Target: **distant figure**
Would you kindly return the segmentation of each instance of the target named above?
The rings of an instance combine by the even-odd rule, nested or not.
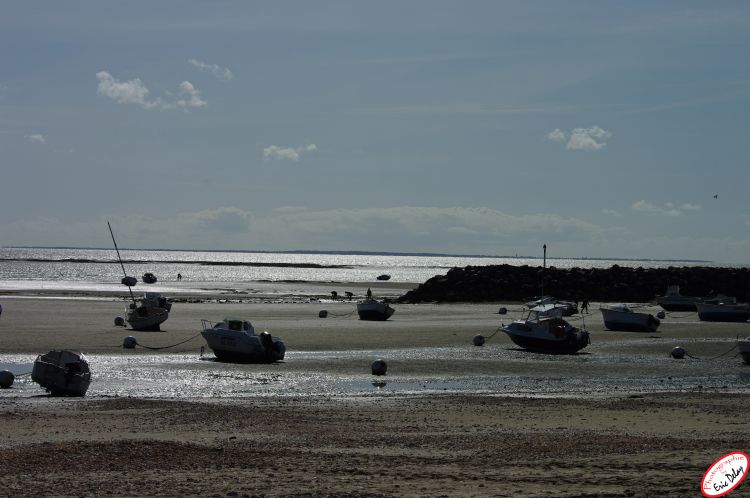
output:
[[[718,199],[718,194],[714,194],[714,199]]]
[[[177,281],[181,281],[182,280],[182,276],[181,273],[178,273],[177,276]]]
[[[368,299],[372,299],[372,293],[370,288],[368,288],[366,294]]]
[[[351,301],[353,297],[353,293],[348,291],[346,291],[345,294],[347,298],[347,300]]]
[[[331,291],[331,295],[333,300],[336,301],[338,299],[338,295],[337,291]]]
[[[581,313],[585,313],[584,312],[588,313],[588,306],[589,302],[588,299],[583,299],[581,306]]]

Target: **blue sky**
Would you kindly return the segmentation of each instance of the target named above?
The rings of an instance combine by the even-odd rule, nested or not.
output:
[[[111,221],[123,247],[245,250],[332,249],[537,256],[545,242],[550,257],[698,258],[727,263],[750,263],[750,204],[746,193],[750,91],[750,5],[746,2],[424,1],[403,2],[225,2],[221,1],[97,2],[5,2],[0,20],[0,245],[109,246],[106,219]]]

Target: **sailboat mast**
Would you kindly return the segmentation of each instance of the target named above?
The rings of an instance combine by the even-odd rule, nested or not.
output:
[[[127,274],[124,267],[115,239],[111,226],[109,221],[107,221],[108,226],[118,258],[119,263],[120,262],[123,273],[127,279]],[[127,286],[132,299],[133,303],[137,305],[137,303],[132,292],[132,288],[129,286]]]

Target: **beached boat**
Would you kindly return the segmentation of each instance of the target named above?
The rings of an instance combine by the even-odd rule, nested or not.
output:
[[[602,314],[605,327],[610,330],[617,331],[634,331],[655,332],[660,324],[660,320],[651,314],[645,313],[635,312],[626,304],[613,304],[606,308],[599,308]]]
[[[696,311],[696,304],[704,300],[700,297],[686,296],[681,295],[679,285],[669,285],[664,296],[656,296],[656,303],[665,310],[670,311]]]
[[[738,349],[745,363],[750,365],[750,336],[742,340],[738,340]]]
[[[149,272],[145,273],[144,273],[142,277],[142,281],[147,284],[152,284],[157,282],[157,278],[153,273]]]
[[[42,355],[38,356],[33,365],[31,379],[39,384],[54,396],[84,396],[90,384],[91,375],[87,359],[82,353],[66,350],[54,350]]]
[[[562,318],[561,309],[552,305],[543,305],[530,309],[525,317],[501,328],[515,344],[527,350],[547,353],[564,354],[572,354],[586,347],[590,342],[589,333],[585,330],[574,327]]]
[[[286,349],[283,341],[267,332],[256,333],[251,323],[238,318],[228,317],[212,326],[207,320],[202,320],[203,328],[201,334],[215,354],[218,361],[237,363],[270,363],[284,359]]]
[[[126,320],[133,330],[148,331],[156,331],[160,330],[160,324],[167,320],[171,309],[172,303],[158,293],[152,292],[148,292],[143,294],[140,300],[131,302],[126,310]]]
[[[360,320],[381,321],[387,320],[396,311],[386,303],[373,298],[371,290],[368,288],[366,296],[366,299],[357,303],[357,310]]]
[[[551,296],[540,296],[542,297],[530,298],[532,299],[524,304],[529,309],[542,306],[554,305],[561,310],[563,316],[571,316],[574,314],[578,313],[578,308],[576,303],[567,301],[563,301]]]
[[[391,276],[388,274],[382,274],[378,276],[377,275],[376,279],[381,281],[385,281],[390,280]]]
[[[701,321],[724,322],[745,322],[750,320],[750,304],[746,303],[737,303],[731,297],[729,302],[724,302],[712,303],[706,302],[697,304],[698,317]]]

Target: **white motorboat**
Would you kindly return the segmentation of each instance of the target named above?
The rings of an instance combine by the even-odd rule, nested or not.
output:
[[[237,318],[227,317],[210,327],[210,322],[203,320],[203,329],[201,334],[215,354],[218,361],[238,363],[270,363],[284,359],[286,349],[284,343],[280,338],[276,337],[265,331],[257,334],[250,322]]]
[[[746,364],[750,365],[750,336],[742,340],[738,340],[738,349],[743,359]]]
[[[696,305],[700,321],[724,322],[745,322],[750,320],[750,304],[746,303],[737,303],[733,298],[729,298],[728,302],[719,302],[715,303],[703,302]]]
[[[126,320],[130,325],[133,330],[146,331],[160,331],[160,324],[167,320],[171,309],[172,303],[158,293],[152,292],[148,292],[143,294],[139,302],[133,301],[126,310]]]
[[[696,311],[696,304],[702,301],[701,297],[685,296],[681,295],[679,285],[669,285],[664,296],[657,296],[656,301],[659,306],[668,311]]]
[[[591,342],[588,331],[574,327],[562,318],[561,308],[556,308],[552,305],[532,307],[525,318],[514,321],[510,324],[501,328],[511,339],[517,345],[528,350],[547,353],[566,354],[572,354],[584,348]]]
[[[613,304],[606,308],[599,308],[602,314],[605,327],[610,330],[617,331],[634,331],[655,332],[660,324],[660,320],[651,314],[645,313],[635,312],[626,304]]]
[[[571,316],[574,314],[578,313],[578,308],[576,303],[567,301],[562,301],[550,296],[540,296],[542,297],[534,298],[524,304],[529,309],[541,306],[554,305],[562,310],[562,316]]]
[[[84,396],[90,384],[91,375],[88,362],[82,353],[66,350],[52,350],[45,354],[38,356],[33,365],[31,379],[39,384],[54,396]]]

